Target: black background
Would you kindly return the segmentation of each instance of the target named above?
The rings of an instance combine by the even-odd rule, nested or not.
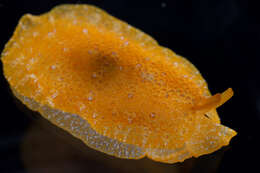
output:
[[[140,29],[152,36],[163,46],[168,47],[191,61],[200,71],[207,82],[212,93],[222,92],[229,87],[233,87],[235,94],[233,98],[218,110],[220,116],[223,124],[236,130],[238,134],[231,142],[230,146],[221,150],[221,160],[217,167],[213,169],[207,169],[207,160],[215,156],[207,156],[197,159],[190,159],[194,161],[192,169],[185,169],[184,167],[192,161],[187,161],[177,165],[183,168],[182,172],[233,172],[237,171],[258,172],[259,157],[260,151],[259,147],[260,99],[259,67],[260,49],[260,30],[259,19],[257,15],[257,5],[244,0],[156,0],[104,0],[80,1],[70,0],[66,1],[62,0],[0,0],[0,50],[2,50],[5,44],[11,36],[20,17],[25,13],[38,14],[48,11],[56,5],[64,3],[86,3],[93,4],[105,10],[114,16],[119,18]],[[0,123],[0,172],[40,172],[38,168],[33,171],[28,171],[28,165],[25,166],[22,154],[22,145],[24,141],[24,137],[33,122],[24,112],[19,109],[8,89],[8,85],[3,76],[1,62],[0,81],[0,98],[1,102]],[[99,172],[103,171],[112,172],[124,172],[119,169],[106,167],[100,162],[91,163],[91,159],[83,163],[86,165],[89,163],[93,164],[81,172]],[[172,165],[157,163],[164,168],[173,166]],[[131,165],[135,166],[139,161],[134,161]],[[136,169],[138,171],[145,172],[145,169]],[[68,172],[78,172],[72,170]],[[154,163],[147,161],[145,163]],[[97,167],[93,167],[96,163]]]

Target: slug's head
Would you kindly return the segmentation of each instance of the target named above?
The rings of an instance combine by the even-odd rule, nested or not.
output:
[[[220,124],[220,122],[216,121],[208,116],[213,112],[217,112],[214,110],[223,104],[233,96],[233,90],[230,88],[220,94],[219,93],[212,96],[206,99],[201,101],[200,103],[195,106],[191,108],[194,118],[195,118],[194,127],[191,137],[186,143],[186,144],[193,156],[197,157],[201,155],[210,153],[217,150],[223,146],[228,145],[232,137],[234,137],[237,133],[233,130],[225,126]]]

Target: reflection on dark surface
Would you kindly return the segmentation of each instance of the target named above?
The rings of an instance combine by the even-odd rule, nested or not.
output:
[[[73,172],[76,173],[81,173],[88,171],[97,172],[101,172],[105,170],[109,173],[110,172],[130,173],[131,172],[155,173],[162,172],[180,173],[197,172],[216,172],[225,148],[211,154],[196,159],[194,158],[186,160],[182,163],[172,164],[167,164],[156,162],[146,158],[139,160],[120,159],[97,151],[88,147],[82,142],[65,131],[49,122],[38,113],[30,110],[17,99],[14,97],[16,104],[25,114],[29,116],[32,121],[29,127],[26,131],[23,137],[21,147],[21,158],[28,173],[60,173],[58,172],[67,173]]]

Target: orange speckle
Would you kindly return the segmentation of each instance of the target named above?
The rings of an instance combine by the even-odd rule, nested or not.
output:
[[[229,99],[233,94],[231,89],[221,94],[211,96],[206,83],[198,71],[189,61],[166,48],[159,46],[154,39],[137,29],[109,15],[105,12],[95,7],[88,5],[62,5],[55,8],[48,13],[38,16],[24,15],[20,21],[13,36],[6,46],[2,55],[5,75],[15,95],[32,109],[38,111],[53,123],[68,131],[91,147],[101,151],[118,157],[138,159],[147,156],[152,159],[162,162],[173,163],[195,156],[195,157],[212,152],[227,144],[236,132],[222,125],[215,109]]]

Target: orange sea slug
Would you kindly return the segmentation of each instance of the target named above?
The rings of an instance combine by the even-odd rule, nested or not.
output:
[[[206,83],[198,71],[189,61],[166,48],[159,46],[155,40],[141,31],[109,15],[98,8],[88,5],[62,5],[55,8],[48,13],[38,16],[27,14],[22,17],[12,37],[6,46],[2,54],[3,67],[5,76],[9,83],[14,94],[25,104],[33,110],[38,111],[46,118],[54,124],[66,130],[92,148],[117,157],[136,159],[146,156],[154,160],[169,163],[179,162],[191,157],[195,157],[215,151],[223,146],[228,145],[231,138],[236,135],[235,131],[220,124],[216,108],[225,102],[234,94],[230,88],[223,93],[211,96]]]

